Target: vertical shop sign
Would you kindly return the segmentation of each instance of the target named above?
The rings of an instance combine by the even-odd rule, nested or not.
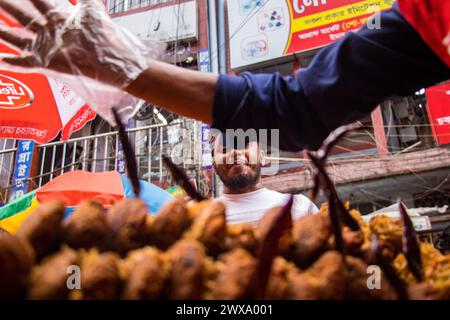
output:
[[[10,193],[10,201],[17,199],[21,197],[27,193],[28,188],[32,162],[33,155],[35,143],[30,140],[22,140],[18,142],[17,153],[12,183],[13,187]]]

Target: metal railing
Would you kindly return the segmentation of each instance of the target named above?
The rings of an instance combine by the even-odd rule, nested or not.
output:
[[[39,165],[37,175],[30,177],[29,180],[33,189],[39,188],[56,177],[70,171],[79,170],[94,172],[101,172],[117,170],[123,156],[121,151],[117,132],[110,132],[44,144],[38,146],[34,156],[39,156]],[[180,165],[193,174],[200,166],[201,161],[198,160],[199,148],[197,136],[191,136],[192,128],[187,128],[185,121],[167,125],[153,125],[126,130],[135,151],[137,160],[139,178],[159,184],[169,180],[169,176],[163,164],[161,155],[166,154],[170,156]],[[14,168],[16,147],[0,151],[0,162],[2,170],[2,179],[0,187],[3,191],[1,195],[1,201],[7,202],[8,194],[13,187],[11,180]]]
[[[15,155],[17,148],[15,148],[15,141],[11,139],[2,139],[0,144],[1,148],[0,153],[0,201],[3,203],[7,203],[8,195],[10,187],[10,183],[14,168],[15,159]]]

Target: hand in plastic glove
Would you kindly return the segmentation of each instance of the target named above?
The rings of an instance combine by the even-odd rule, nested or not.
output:
[[[69,16],[59,11],[46,0],[29,0],[41,15],[29,13],[36,10],[26,10],[23,1],[21,7],[17,6],[17,1],[5,0],[0,0],[0,7],[14,17],[33,34],[33,38],[26,38],[18,35],[8,30],[0,30],[0,38],[20,49],[23,54],[18,57],[4,58],[3,60],[12,65],[31,68],[40,67],[75,75],[83,75],[120,88],[124,88],[137,78],[148,66],[148,57],[155,56],[162,46],[156,43],[151,46],[144,46],[142,42],[125,30],[113,24],[100,1],[94,0],[80,0],[74,12]]]

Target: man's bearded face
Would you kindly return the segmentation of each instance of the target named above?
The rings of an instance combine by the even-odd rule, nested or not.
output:
[[[220,143],[215,143],[214,147],[213,162],[215,170],[226,187],[233,191],[240,191],[255,186],[259,181],[261,173],[262,159],[261,151],[256,141],[245,143],[245,147],[241,148],[234,147],[228,148],[224,145]]]

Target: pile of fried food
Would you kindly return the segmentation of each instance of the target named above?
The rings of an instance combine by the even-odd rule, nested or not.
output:
[[[87,201],[77,208],[69,218],[64,219],[64,205],[59,203],[47,203],[38,208],[24,223],[16,235],[0,234],[0,299],[65,299],[86,300],[109,299],[145,300],[154,299],[321,299],[450,299],[450,256],[444,256],[430,245],[418,241],[405,207],[399,203],[402,220],[394,220],[384,216],[375,217],[367,225],[356,210],[349,211],[339,199],[324,168],[327,150],[348,128],[332,138],[322,151],[310,156],[315,169],[312,198],[322,189],[328,198],[328,204],[323,206],[319,214],[310,214],[292,222],[291,210],[293,198],[283,207],[270,209],[257,227],[250,225],[227,225],[226,220],[226,209],[221,202],[205,199],[194,190],[187,190],[193,200],[177,199],[165,205],[156,216],[150,215],[144,202],[137,198],[120,201],[107,211],[95,201]],[[179,185],[190,184],[181,171],[165,159],[175,179],[182,180]]]

